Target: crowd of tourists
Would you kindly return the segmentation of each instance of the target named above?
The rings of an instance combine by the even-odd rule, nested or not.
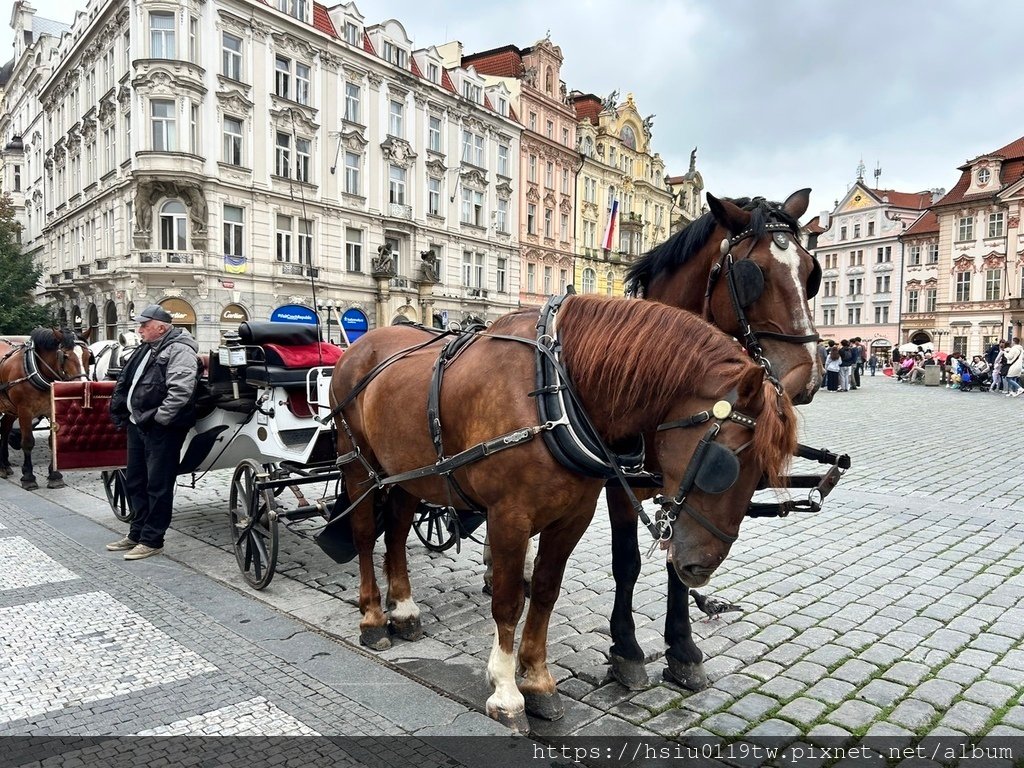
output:
[[[893,376],[900,382],[911,384],[924,384],[927,368],[937,366],[938,382],[947,388],[965,391],[986,391],[1000,393],[1007,397],[1017,397],[1024,393],[1020,378],[1024,371],[1024,351],[1019,338],[1015,337],[1009,343],[1004,340],[990,346],[984,355],[975,355],[969,359],[963,354],[955,352],[943,357],[921,348],[916,352],[902,354],[895,350],[891,362]],[[820,346],[819,354],[825,373],[825,387],[827,391],[840,392],[854,391],[860,387],[862,374],[868,369],[873,377],[878,369],[887,367],[889,362],[872,353],[859,337],[848,340],[828,341]]]

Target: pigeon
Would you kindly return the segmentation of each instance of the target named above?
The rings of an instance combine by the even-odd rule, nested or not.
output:
[[[739,605],[729,603],[723,600],[709,596],[706,597],[695,590],[689,590],[698,609],[707,615],[707,620],[716,619],[723,613],[743,611],[743,607]]]

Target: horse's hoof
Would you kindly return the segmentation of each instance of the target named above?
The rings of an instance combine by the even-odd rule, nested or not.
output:
[[[392,632],[404,640],[409,641],[415,641],[423,638],[423,632],[420,618],[419,616],[400,621],[391,621],[390,626]]]
[[[22,477],[21,485],[24,490],[34,490],[38,489],[38,482],[34,479],[27,480]]]
[[[57,489],[67,487],[63,479],[51,479],[47,481],[47,489]]]
[[[372,627],[361,631],[360,636],[360,643],[365,646],[373,650],[382,651],[391,648],[392,644],[386,626],[382,627]]]
[[[613,678],[629,690],[644,690],[650,687],[650,680],[642,661],[627,659],[613,652],[610,656],[610,671]]]
[[[511,713],[506,711],[488,706],[487,711],[488,716],[510,729],[517,735],[527,735],[530,730],[529,721],[524,710],[519,710]]]
[[[678,684],[691,691],[699,691],[707,688],[710,684],[702,662],[694,663],[683,663],[670,656],[666,656],[669,665],[663,671],[662,676],[666,681]]]
[[[564,714],[564,708],[558,692],[548,693],[523,692],[526,711],[531,715],[550,721],[554,721],[562,718]]]

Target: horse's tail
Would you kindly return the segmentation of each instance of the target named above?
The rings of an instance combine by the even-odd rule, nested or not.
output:
[[[777,487],[780,478],[788,467],[797,446],[797,427],[796,414],[789,397],[784,394],[779,394],[771,382],[765,380],[762,385],[762,408],[757,417],[757,425],[754,431],[752,449],[770,486]]]

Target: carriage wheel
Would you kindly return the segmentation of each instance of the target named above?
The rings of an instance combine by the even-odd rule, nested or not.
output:
[[[428,549],[439,552],[445,551],[455,544],[459,536],[459,524],[457,516],[446,507],[434,507],[421,502],[413,522],[413,526],[417,536]]]
[[[132,508],[126,489],[126,470],[121,468],[114,470],[106,470],[101,473],[102,480],[107,500],[116,518],[122,522],[131,523],[137,515]]]
[[[235,470],[230,487],[229,506],[232,539],[237,562],[244,578],[256,591],[265,588],[271,581],[275,571],[278,548],[278,516],[272,505],[272,494],[258,488],[259,476],[264,473],[260,465],[253,460],[245,459]]]

